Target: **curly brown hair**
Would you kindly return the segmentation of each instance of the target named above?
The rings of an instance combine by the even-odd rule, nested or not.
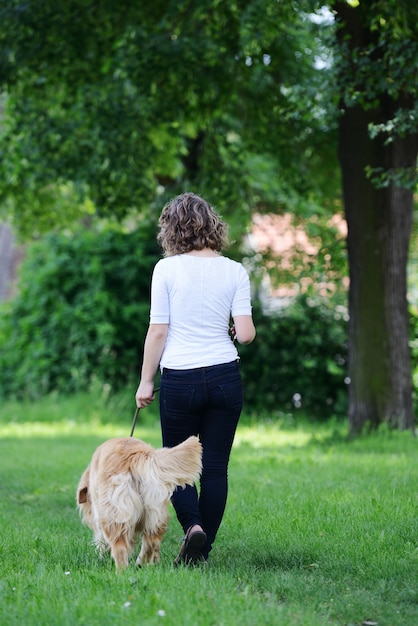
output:
[[[206,248],[219,252],[228,245],[228,226],[220,217],[207,201],[193,193],[184,193],[170,200],[163,208],[159,221],[159,231],[157,238],[163,249],[165,256],[172,256]]]

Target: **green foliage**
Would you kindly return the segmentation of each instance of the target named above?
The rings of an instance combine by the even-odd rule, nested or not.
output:
[[[34,399],[55,391],[67,394],[93,388],[98,390],[109,389],[113,394],[124,386],[134,388],[139,375],[143,343],[149,320],[149,288],[152,269],[158,257],[154,229],[145,223],[136,233],[81,231],[73,236],[51,235],[30,247],[22,269],[18,296],[2,308],[0,320],[0,396]],[[347,409],[347,313],[343,305],[304,296],[278,314],[264,314],[258,301],[254,300],[254,316],[258,335],[252,345],[239,347],[246,392],[246,407],[253,412],[274,412],[308,413],[318,418],[326,418],[333,414],[345,414]],[[411,323],[414,384],[418,389],[416,334],[418,322],[412,308]]]
[[[266,316],[257,308],[254,313],[257,335],[255,342],[248,347],[244,346],[240,348],[242,363],[241,367],[245,383],[246,405],[254,410],[279,411],[293,411],[298,409],[321,418],[327,417],[331,414],[346,414],[347,402],[346,378],[347,374],[347,316],[345,307],[340,306],[334,307],[327,301],[315,302],[304,296],[278,314]]]
[[[19,292],[16,298],[4,308],[0,322],[0,394],[6,396],[37,398],[55,390],[66,393],[90,389],[92,385],[107,386],[114,392],[124,385],[134,385],[139,375],[143,343],[149,320],[149,287],[152,268],[158,257],[153,228],[144,225],[135,233],[83,231],[73,236],[51,235],[29,248],[22,270]],[[311,299],[305,297],[278,316],[263,315],[257,303],[255,317],[258,333],[256,340],[250,347],[240,347],[243,374],[247,390],[247,406],[252,409],[276,409],[286,411],[302,406],[303,410],[322,416],[345,412],[346,328],[343,306],[334,310],[324,302],[313,306]]]
[[[359,107],[370,113],[369,132],[371,138],[381,140],[385,146],[398,140],[416,136],[418,129],[418,80],[416,59],[418,55],[418,5],[410,0],[377,0],[371,4],[364,2],[351,6],[346,2],[334,2],[337,23],[340,30],[338,38],[339,44],[335,50],[337,88],[346,107]],[[407,160],[396,167],[392,167],[393,163],[385,163],[383,167],[367,165],[366,175],[376,187],[399,186],[415,190],[418,180],[415,145],[411,164]]]
[[[0,322],[0,394],[36,398],[54,390],[70,393],[77,390],[88,389],[95,379],[116,389],[139,374],[142,346],[149,319],[149,287],[152,268],[158,256],[154,229],[142,223],[141,229],[133,233],[81,231],[72,236],[51,235],[29,248],[22,270],[18,296],[4,309]]]
[[[418,415],[418,306],[416,303],[410,306],[410,346],[411,350],[412,372],[412,379],[415,414]]]
[[[410,0],[377,0],[371,6],[363,2],[353,9],[344,2],[334,2],[337,6],[337,23],[345,22],[350,24],[352,20],[358,18],[358,27],[351,37],[344,37],[340,42],[338,61],[340,86],[347,105],[352,106],[360,104],[365,108],[378,107],[380,98],[389,96],[392,100],[409,108],[415,104],[418,89],[416,60],[418,51],[418,6]],[[417,119],[410,117],[408,126],[411,133],[416,128]]]
[[[70,222],[78,199],[89,198],[100,215],[124,216],[132,211],[141,213],[164,192],[168,197],[187,188],[210,197],[240,235],[246,226],[250,209],[258,205],[277,208],[277,204],[303,209],[338,193],[335,152],[335,117],[330,111],[330,99],[324,93],[324,73],[314,69],[315,58],[323,48],[319,25],[311,24],[306,15],[318,3],[308,0],[298,3],[298,12],[291,2],[205,0],[197,3],[168,0],[92,4],[83,0],[68,0],[63,4],[26,0],[0,0],[2,27],[0,34],[0,90],[6,91],[4,121],[0,129],[0,210],[13,216],[16,225],[26,234],[58,224],[54,209],[63,189],[73,191],[74,203],[58,216],[60,223]],[[259,181],[259,176],[267,167],[272,173]]]

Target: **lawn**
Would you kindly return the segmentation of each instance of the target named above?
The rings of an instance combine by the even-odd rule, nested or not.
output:
[[[116,575],[111,559],[100,559],[91,543],[91,532],[80,523],[74,502],[77,483],[96,446],[110,436],[129,436],[132,414],[124,402],[105,403],[100,399],[81,395],[71,399],[52,397],[31,405],[4,403],[0,411],[1,530],[0,623],[6,625],[54,626],[155,624],[170,626],[256,626],[281,624],[288,626],[360,625],[367,621],[383,626],[401,626],[418,623],[418,551],[417,488],[418,484],[417,441],[408,433],[381,432],[348,443],[344,422],[314,424],[279,415],[256,422],[244,417],[239,427],[230,465],[230,492],[226,514],[208,567],[193,569],[172,567],[183,535],[173,512],[163,544],[161,565],[137,569],[133,562],[122,575]],[[160,436],[154,407],[141,413],[135,435],[158,447]]]

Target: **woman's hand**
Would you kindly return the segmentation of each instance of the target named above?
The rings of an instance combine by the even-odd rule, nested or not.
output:
[[[141,381],[139,385],[135,396],[136,404],[138,408],[143,408],[147,406],[152,403],[155,397],[154,388],[154,382],[143,382]]]

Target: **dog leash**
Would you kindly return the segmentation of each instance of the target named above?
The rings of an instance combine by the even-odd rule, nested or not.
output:
[[[134,432],[138,415],[140,410],[140,407],[137,407],[135,411],[130,434],[130,437],[133,437]],[[158,388],[154,389],[154,393],[158,392],[160,390],[159,386]]]

